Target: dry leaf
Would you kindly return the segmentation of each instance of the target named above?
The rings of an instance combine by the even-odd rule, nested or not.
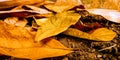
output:
[[[51,12],[45,9],[33,6],[29,5],[24,5],[27,7],[35,11],[37,11],[41,13],[42,14],[46,14],[51,13]]]
[[[16,6],[22,5],[33,4],[39,3],[40,4],[46,1],[44,0],[10,0],[8,1],[4,1],[0,2],[0,10],[13,7]]]
[[[111,30],[110,30],[106,28],[100,28],[96,29],[93,33],[92,31],[91,36],[95,37],[95,40],[102,41],[111,41],[113,38],[114,40],[114,38],[116,35],[116,33]]]
[[[87,11],[94,14],[100,15],[107,19],[108,20],[113,22],[120,23],[120,12],[116,10],[103,9],[88,9]]]
[[[19,58],[35,59],[40,59],[44,58],[53,57],[65,55],[72,52],[71,49],[69,49],[64,46],[58,41],[54,39],[48,39],[48,41],[42,43],[45,43],[40,47],[25,48],[10,48],[0,47],[0,53],[7,55],[8,55]]]
[[[16,17],[9,17],[5,19],[4,18],[4,22],[8,24],[15,24],[19,19]]]
[[[23,27],[16,26],[12,24],[8,24],[2,21],[0,21],[0,47],[13,48],[24,48],[31,47],[35,46],[35,44],[31,42],[35,42],[34,41],[35,34],[32,34],[32,33],[28,31]]]
[[[116,35],[116,33],[111,30],[110,30],[106,28],[99,28],[95,30],[91,33],[84,32],[74,28],[68,28],[67,30],[62,33],[64,34],[76,37],[81,38],[92,40],[97,41],[111,41]]]
[[[26,19],[22,19],[20,20],[16,17],[9,17],[5,19],[4,22],[8,23],[6,24],[11,24],[22,27],[26,27],[24,26],[28,23]]]
[[[24,18],[36,16],[39,17],[49,17],[51,13],[46,11],[47,12],[42,12],[45,10],[41,11],[43,10],[39,11],[31,10],[11,10],[9,11],[0,11],[0,18],[3,19],[10,17],[15,17]]]
[[[21,5],[16,7],[12,9],[10,9],[14,11],[15,10],[25,10],[25,9],[21,7],[24,5]]]
[[[91,40],[94,39],[91,35],[87,33],[74,28],[68,28],[67,30],[62,33],[64,34],[76,37],[80,38],[89,39]]]
[[[50,10],[57,12],[61,12],[66,11],[74,7],[82,4],[80,0],[58,0],[53,4],[49,4],[44,6]]]
[[[52,16],[49,18],[48,19],[45,23],[41,24],[37,31],[36,38],[35,36],[35,41],[40,41],[45,38],[48,37],[56,35],[66,30],[67,30],[67,28],[74,24],[79,20],[80,16],[81,15],[68,11],[70,12],[65,12],[59,13],[54,16]]]
[[[34,59],[38,59],[52,57],[60,56],[65,55],[72,52],[72,50],[68,48],[63,45],[58,41],[54,39],[50,38],[48,38],[36,43],[34,41],[35,34],[32,34],[24,28],[22,27],[17,27],[13,25],[4,23],[3,21],[0,21],[0,30],[1,28],[0,33],[0,53],[2,53],[2,54],[11,56],[19,58],[23,58]]]
[[[35,20],[38,25],[42,25],[44,23],[49,19],[47,18],[43,18],[39,19],[35,19]]]

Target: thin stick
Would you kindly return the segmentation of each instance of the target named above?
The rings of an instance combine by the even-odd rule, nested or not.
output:
[[[118,45],[116,44],[113,45],[109,47],[104,48],[97,51],[101,51],[113,48],[114,47]]]

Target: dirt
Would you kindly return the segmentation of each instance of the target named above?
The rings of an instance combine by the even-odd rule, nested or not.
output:
[[[75,51],[74,53],[69,54],[65,56],[52,58],[42,59],[43,60],[120,60],[120,24],[116,24],[112,23],[114,24],[109,25],[109,28],[114,30],[118,35],[111,41],[107,42],[89,41],[91,40],[82,39],[74,37],[61,34],[57,36],[57,39],[66,46],[70,48],[79,48],[79,51]]]
[[[108,28],[116,32],[117,34],[117,36],[111,41],[107,42],[93,41],[85,39],[76,38],[76,37],[69,36],[62,34],[57,35],[56,38],[58,40],[63,44],[68,47],[71,48],[79,48],[79,50],[75,51],[74,52],[64,56],[50,58],[40,59],[41,60],[120,60],[120,24],[119,24],[112,22],[107,22],[109,21],[102,23],[103,24]],[[11,60],[9,59],[18,60],[27,60],[25,59],[12,58],[8,56],[2,56],[1,55],[0,60]]]
[[[91,40],[82,39],[70,36],[64,35],[65,34],[60,34],[56,36],[56,40],[57,38],[61,43],[70,48],[79,48],[79,50],[65,56],[51,58],[41,59],[44,60],[119,60],[120,58],[120,24],[111,23],[108,28],[113,30],[118,34],[112,41],[106,42],[91,41]]]
[[[80,20],[88,20],[86,19],[90,20],[93,19],[91,20],[95,20],[99,23],[103,25],[105,25],[103,26],[114,31],[118,34],[117,35],[112,41],[107,42],[93,41],[85,39],[76,38],[76,37],[69,36],[62,34],[60,34],[55,37],[57,37],[57,41],[58,40],[66,46],[70,48],[79,48],[79,50],[74,52],[74,53],[69,54],[65,56],[52,58],[42,59],[43,60],[120,60],[120,24],[112,22],[109,21],[100,16],[96,15],[90,15],[89,13],[87,14],[82,13],[83,15],[82,14],[82,19]]]

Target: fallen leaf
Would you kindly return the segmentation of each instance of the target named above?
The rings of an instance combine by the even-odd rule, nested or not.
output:
[[[26,7],[31,9],[35,11],[37,11],[42,14],[46,14],[51,13],[51,12],[45,9],[37,7],[30,5],[25,5]]]
[[[74,24],[79,20],[80,16],[80,15],[70,11],[69,12],[65,12],[59,13],[55,15],[54,15],[49,18],[48,19],[47,21],[41,24],[37,31],[36,38],[35,36],[35,41],[40,41],[45,38],[56,35],[66,30],[72,25]]]
[[[25,10],[25,9],[21,7],[24,5],[21,5],[16,7],[12,9],[10,9],[14,11],[15,10]]]
[[[31,4],[29,5],[39,3],[40,4],[46,1],[44,0],[10,0],[8,1],[4,1],[0,2],[0,10],[6,9],[9,8],[21,5],[26,5]]]
[[[116,10],[103,9],[87,9],[88,12],[95,14],[100,15],[107,19],[108,20],[113,22],[120,23],[120,12]]]
[[[9,17],[5,19],[4,18],[4,22],[8,24],[15,24],[19,19],[16,17]]]
[[[35,20],[38,25],[42,25],[44,23],[49,19],[47,18],[43,18],[39,19],[35,19]]]
[[[114,40],[114,38],[116,35],[117,34],[113,31],[106,28],[99,28],[97,29],[91,33],[91,36],[95,37],[95,40],[102,41],[111,41],[113,38]]]
[[[0,21],[0,47],[13,48],[22,48],[33,47],[35,44],[31,42],[35,42],[34,41],[35,34],[33,34],[26,29],[26,28],[13,25],[14,24],[8,24],[2,21]],[[38,45],[39,47],[39,44]]]
[[[67,30],[62,33],[64,34],[76,37],[81,38],[88,39],[92,40],[94,38],[89,34],[87,33],[77,29],[73,28],[68,28]]]
[[[113,38],[114,40],[114,38],[116,35],[116,33],[111,30],[110,30],[106,28],[99,28],[95,30],[91,33],[84,32],[74,28],[68,28],[67,30],[62,33],[64,34],[76,37],[81,38],[88,39],[88,40],[101,41],[111,41]]]
[[[6,22],[0,21],[0,30],[1,28],[0,33],[0,53],[1,53],[5,55],[11,56],[19,58],[35,59],[40,59],[44,58],[53,57],[65,55],[69,53],[73,52],[72,49],[70,49],[66,47],[58,41],[52,38],[48,38],[36,43],[34,42],[35,40],[34,41],[35,34],[31,34],[31,32],[27,31],[25,28],[21,27],[17,27],[14,25],[4,23]]]
[[[61,12],[66,11],[74,7],[82,4],[83,3],[79,0],[55,0],[57,1],[53,4],[48,4],[44,6],[50,10],[57,12]]]
[[[24,26],[27,24],[27,20],[25,19],[21,19],[21,20],[17,17],[9,17],[5,19],[4,18],[4,22],[8,24],[12,24],[16,26],[26,27]]]
[[[40,47],[25,48],[10,48],[0,47],[0,53],[11,56],[19,58],[35,59],[39,59],[53,57],[62,56],[67,54],[73,52],[72,50],[64,46],[58,41],[54,39],[48,39],[50,40],[44,43],[46,44],[44,44]],[[55,44],[56,42],[57,44],[58,45]]]

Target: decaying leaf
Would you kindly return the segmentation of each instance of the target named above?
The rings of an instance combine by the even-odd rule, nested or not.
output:
[[[38,29],[35,39],[35,41],[40,41],[45,38],[48,37],[56,35],[66,30],[72,25],[74,24],[79,20],[80,16],[79,14],[74,13],[70,11],[68,12],[59,13],[55,15],[54,15],[49,18],[48,19],[45,23],[41,24],[39,28]]]
[[[110,30],[106,28],[99,28],[95,30],[91,33],[84,32],[74,28],[68,28],[67,30],[63,32],[63,34],[70,35],[75,37],[87,39],[97,41],[111,41],[116,35],[116,33],[111,30]]]
[[[44,6],[50,10],[57,12],[61,12],[66,11],[74,7],[82,4],[80,0],[58,0],[53,4],[49,4]]]
[[[36,43],[34,41],[35,34],[33,34],[28,31],[24,28],[23,27],[19,27],[9,24],[4,23],[6,22],[0,21],[0,30],[1,28],[0,33],[0,53],[4,54],[5,55],[13,56],[14,57],[21,58],[36,59],[46,58],[50,57],[61,56],[72,52],[72,50],[68,48],[63,45],[58,41],[52,38],[48,38]]]
[[[107,19],[108,20],[113,22],[120,23],[120,12],[116,10],[103,9],[88,9],[87,11],[94,14],[100,15]]]

